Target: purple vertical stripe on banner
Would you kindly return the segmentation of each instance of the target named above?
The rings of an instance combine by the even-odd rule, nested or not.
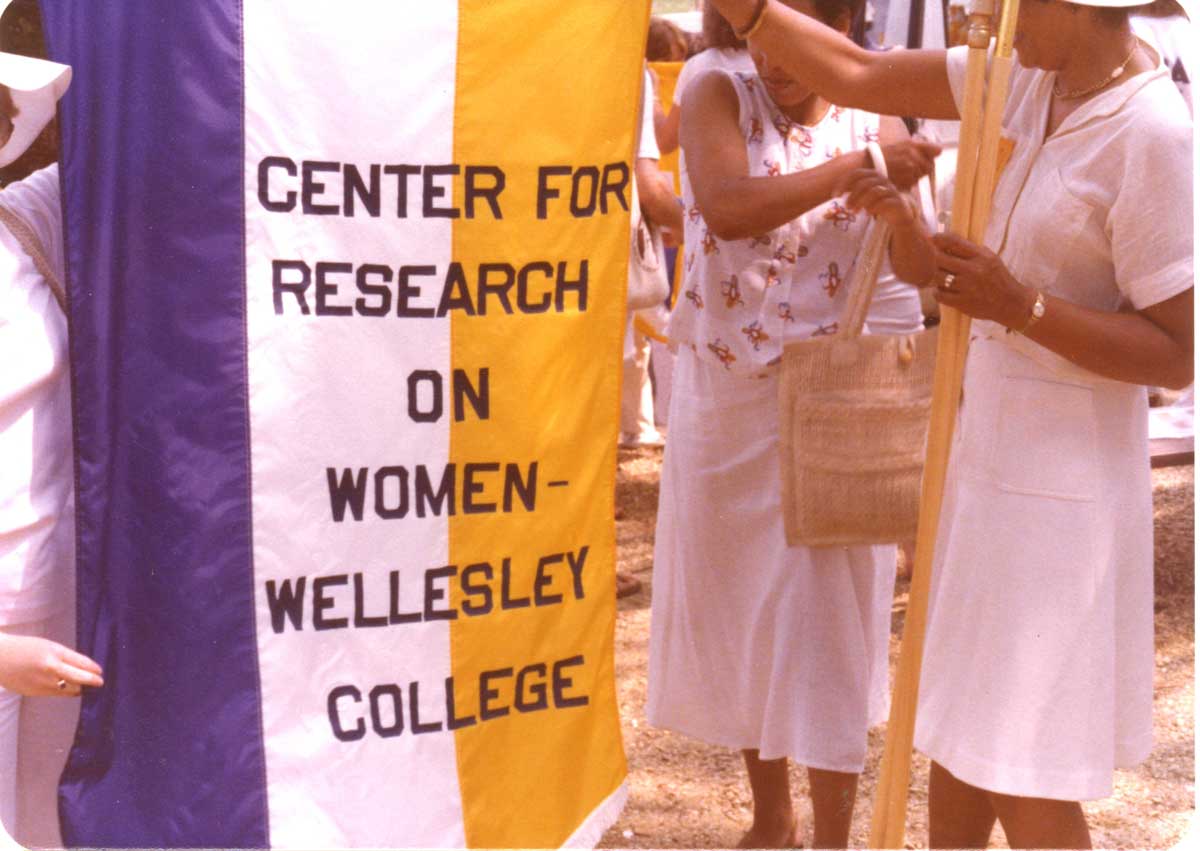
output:
[[[67,239],[78,483],[79,641],[105,668],[106,686],[86,697],[78,734],[60,791],[65,842],[85,846],[266,846],[269,842],[253,601],[245,325],[241,4],[236,0],[108,2],[42,0],[51,57],[74,66],[74,80],[61,108],[62,166]]]

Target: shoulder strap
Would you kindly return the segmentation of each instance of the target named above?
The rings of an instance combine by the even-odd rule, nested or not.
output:
[[[840,318],[837,336],[844,338],[853,338],[860,335],[874,292],[879,272],[890,236],[890,227],[880,220],[872,220],[868,225],[863,244],[851,278],[849,295]],[[886,164],[879,145],[871,141],[867,146],[875,168],[886,177],[887,173]]]
[[[34,230],[17,214],[7,207],[0,205],[0,221],[12,234],[34,263],[35,267],[50,288],[55,299],[65,314],[67,310],[67,301],[65,289],[47,259],[41,242]]]

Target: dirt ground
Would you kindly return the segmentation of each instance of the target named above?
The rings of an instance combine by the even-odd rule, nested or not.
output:
[[[642,579],[643,590],[619,602],[616,641],[617,688],[629,768],[629,800],[621,819],[601,838],[601,848],[726,848],[734,845],[751,818],[751,799],[739,754],[647,726],[644,719],[654,530],[661,449],[621,450],[617,495],[620,518],[617,524],[618,567]],[[1194,472],[1191,466],[1154,470],[1156,586],[1155,748],[1150,758],[1134,770],[1117,772],[1113,797],[1085,805],[1095,848],[1168,848],[1182,842],[1193,820],[1195,795],[1194,724]],[[870,731],[867,766],[860,783],[850,844],[861,847],[867,842],[871,805],[884,739],[884,728]],[[927,760],[916,754],[908,813],[908,847],[923,847],[927,836],[926,806]],[[805,774],[792,766],[792,789],[805,846],[812,841]],[[908,581],[897,581],[891,653],[894,674],[908,589]],[[999,826],[992,835],[992,847],[1006,847]]]

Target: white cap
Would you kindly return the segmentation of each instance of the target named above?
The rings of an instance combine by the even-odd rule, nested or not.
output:
[[[61,64],[0,51],[0,84],[9,88],[17,114],[12,119],[13,129],[8,139],[0,148],[0,166],[8,165],[25,152],[54,115],[57,101],[68,88],[71,77],[71,67]],[[0,0],[0,16],[12,1]]]

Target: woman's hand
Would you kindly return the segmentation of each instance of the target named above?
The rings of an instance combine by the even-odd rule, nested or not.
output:
[[[922,177],[933,171],[935,158],[941,153],[942,147],[935,143],[917,138],[911,138],[881,146],[888,172],[889,179],[902,190],[910,189]]]
[[[994,321],[1016,330],[1024,328],[1028,322],[1037,293],[1015,279],[996,254],[955,234],[943,233],[932,236],[936,270],[932,283],[936,284],[935,297],[938,302],[958,310],[974,318]]]
[[[846,207],[853,211],[864,210],[868,215],[881,220],[896,229],[911,229],[916,225],[917,215],[915,202],[910,196],[900,192],[890,180],[873,169],[857,169],[846,178],[835,193],[847,195]]]
[[[79,696],[83,686],[103,687],[102,668],[90,658],[53,641],[37,637],[0,634],[0,687],[27,696]]]

